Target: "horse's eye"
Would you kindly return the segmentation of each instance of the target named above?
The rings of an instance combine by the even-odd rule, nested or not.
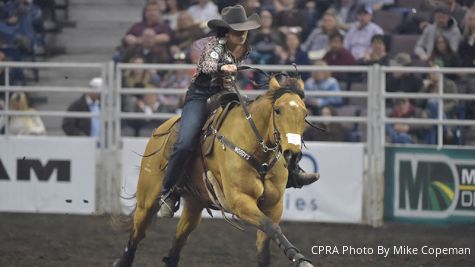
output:
[[[279,114],[280,116],[281,112],[280,108],[275,108],[274,111],[278,116]]]

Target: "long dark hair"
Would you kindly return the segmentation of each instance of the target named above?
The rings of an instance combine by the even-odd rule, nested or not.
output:
[[[226,35],[230,30],[229,28],[223,27],[218,27],[216,30],[216,36],[219,38],[224,38]]]

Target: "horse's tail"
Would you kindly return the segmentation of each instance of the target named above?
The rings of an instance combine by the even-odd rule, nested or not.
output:
[[[118,214],[112,214],[110,217],[110,223],[113,230],[120,232],[129,232],[132,230],[133,224],[133,220],[136,209],[136,204],[133,209],[128,215]]]

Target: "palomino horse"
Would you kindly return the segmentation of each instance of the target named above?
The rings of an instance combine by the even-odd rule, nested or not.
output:
[[[184,207],[176,229],[176,235],[168,255],[164,260],[167,266],[177,266],[181,250],[190,234],[200,222],[202,210],[214,202],[203,177],[205,172],[212,177],[214,190],[223,209],[258,229],[257,236],[258,266],[270,266],[270,240],[275,241],[284,254],[295,266],[302,267],[313,266],[283,234],[279,224],[283,210],[283,196],[287,181],[288,172],[287,167],[296,165],[301,156],[301,141],[307,112],[303,99],[303,83],[301,79],[280,74],[269,77],[269,90],[262,96],[244,107],[236,107],[230,110],[219,129],[213,129],[212,133],[215,137],[213,149],[206,157],[195,157],[188,165],[186,186],[193,189],[193,194],[188,190],[183,191]],[[159,209],[159,199],[166,163],[165,152],[159,150],[160,137],[151,136],[142,161],[136,196],[137,202],[131,225],[131,235],[121,258],[116,262],[116,266],[131,266],[137,246],[145,236],[145,230]],[[170,123],[165,122],[157,130],[162,127],[170,127]]]

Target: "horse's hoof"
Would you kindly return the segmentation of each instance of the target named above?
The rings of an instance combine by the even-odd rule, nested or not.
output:
[[[121,258],[116,259],[113,263],[112,266],[113,267],[127,267],[132,266],[132,264],[127,262],[128,263],[124,263]]]
[[[298,267],[314,267],[314,265],[309,262],[305,261],[303,261],[299,263]]]

